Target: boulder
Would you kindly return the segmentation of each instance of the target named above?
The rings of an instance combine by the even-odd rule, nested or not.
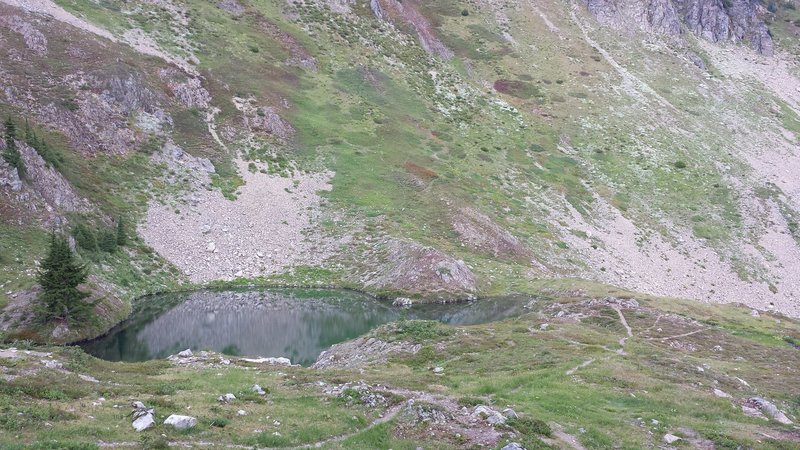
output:
[[[398,297],[393,301],[392,305],[394,306],[407,308],[412,306],[413,305],[413,301],[409,298],[405,297]]]
[[[232,401],[236,399],[235,395],[231,393],[227,393],[218,397],[218,401],[223,402],[227,402],[225,403]]]
[[[133,428],[138,432],[140,432],[153,426],[155,422],[153,414],[148,413],[135,419],[132,424]]]
[[[266,392],[262,389],[260,385],[256,384],[252,387],[252,389],[251,390],[259,395],[266,395]]]
[[[723,398],[731,399],[733,397],[732,396],[721,390],[715,388],[713,391],[714,395],[718,397]]]
[[[502,414],[508,419],[517,419],[518,415],[514,410],[510,408],[507,408],[502,411]]]
[[[520,444],[515,442],[511,442],[503,447],[502,448],[501,450],[525,450],[525,448]]]
[[[177,415],[173,414],[168,417],[164,422],[165,425],[172,425],[175,429],[182,430],[188,429],[194,427],[197,423],[197,419],[191,416]]]
[[[154,409],[146,407],[141,401],[133,401],[132,404],[133,411],[132,415],[134,419],[132,426],[138,433],[153,426],[155,422],[154,417]]]
[[[681,438],[675,435],[668,433],[663,436],[663,441],[668,444],[672,444],[676,442],[681,440]]]
[[[81,380],[93,383],[99,383],[99,380],[91,376],[87,375],[79,374],[78,376]]]
[[[474,410],[472,414],[473,417],[478,418],[484,420],[488,423],[493,426],[503,425],[507,420],[505,416],[499,412],[490,408],[490,407],[483,405],[478,405]]]
[[[767,416],[780,423],[786,425],[790,425],[794,423],[780,410],[772,403],[765,399],[760,397],[753,397],[748,400],[747,404],[753,405],[759,409]]]
[[[186,358],[194,356],[191,350],[192,349],[187,349],[178,353],[178,356],[182,358]]]
[[[254,363],[259,364],[267,364],[274,365],[291,366],[291,360],[287,358],[283,357],[267,357],[263,358],[257,358],[253,359],[249,358],[241,358],[240,360],[244,362]]]

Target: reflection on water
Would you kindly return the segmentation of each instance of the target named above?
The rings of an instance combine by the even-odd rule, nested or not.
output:
[[[400,318],[438,320],[455,325],[464,325],[488,322],[523,313],[529,298],[488,299],[468,304],[434,305],[417,306],[405,311],[354,292],[335,290],[272,289],[268,290],[209,291],[155,296],[141,301],[131,319],[118,326],[106,336],[81,345],[87,352],[107,360],[139,361],[165,357],[187,348],[195,350],[213,350],[233,355],[250,356],[282,356],[290,358],[292,362],[307,365],[312,364],[320,353],[334,344],[359,336],[380,325]]]

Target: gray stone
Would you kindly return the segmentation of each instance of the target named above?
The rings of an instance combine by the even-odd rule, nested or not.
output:
[[[748,403],[754,405],[766,415],[778,422],[785,425],[794,424],[786,415],[771,402],[761,397],[753,397],[748,400]]]
[[[714,395],[721,398],[725,398],[730,399],[732,398],[731,395],[730,395],[723,391],[715,388],[713,391]]]
[[[514,442],[512,442],[501,448],[503,449],[500,450],[525,450],[525,449],[521,444]]]
[[[168,417],[164,422],[165,425],[171,425],[175,428],[179,430],[183,430],[188,429],[194,427],[197,423],[197,419],[193,417],[189,416],[177,415],[173,414]]]
[[[81,380],[93,383],[99,383],[99,380],[95,379],[95,378],[88,375],[84,375],[80,374],[78,376]]]
[[[134,420],[132,424],[133,427],[138,433],[153,426],[155,422],[154,418],[155,412],[154,408],[149,408],[140,401],[132,401],[133,413],[132,413]]]
[[[393,301],[392,305],[394,306],[403,307],[405,308],[410,307],[413,305],[413,301],[409,298],[403,297],[398,297]]]
[[[235,395],[231,393],[227,393],[218,397],[218,401],[223,402],[228,402],[232,401],[236,399]]]
[[[266,395],[266,392],[262,389],[260,385],[256,384],[252,387],[252,389],[251,390],[259,395]]]
[[[241,358],[241,361],[252,363],[263,364],[277,365],[286,366],[291,366],[291,360],[287,358],[283,357],[267,357],[265,358],[257,358],[253,359],[249,358]]]
[[[474,410],[472,414],[473,417],[478,418],[484,420],[488,423],[493,426],[501,425],[505,424],[506,420],[505,416],[499,412],[487,406],[483,405],[478,405]]]
[[[672,444],[680,440],[681,440],[681,438],[672,434],[668,433],[663,436],[663,441],[668,444]]]
[[[511,408],[507,408],[502,411],[502,414],[508,419],[517,419],[518,417],[517,413],[512,409]]]
[[[192,351],[189,349],[187,349],[178,353],[178,356],[184,358],[192,357],[193,355]]]
[[[137,418],[133,421],[132,426],[138,433],[153,426],[155,422],[154,419],[153,414],[147,413]]]

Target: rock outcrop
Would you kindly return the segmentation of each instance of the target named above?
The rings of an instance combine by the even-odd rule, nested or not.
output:
[[[767,13],[757,0],[732,0],[725,2],[721,0],[653,0],[649,1],[633,0],[585,0],[588,9],[600,23],[622,29],[634,27],[647,31],[678,37],[686,31],[712,42],[747,42],[755,51],[770,57],[774,50],[772,38],[763,18]]]
[[[412,241],[389,240],[376,256],[384,261],[376,267],[376,271],[363,275],[361,281],[369,288],[380,290],[395,290],[434,298],[438,297],[445,300],[457,297],[471,297],[476,290],[476,277],[463,260],[457,260],[435,248],[424,246]]]

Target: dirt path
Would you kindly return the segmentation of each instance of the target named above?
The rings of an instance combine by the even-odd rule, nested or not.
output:
[[[612,308],[616,311],[619,317],[620,321],[626,330],[627,336],[620,339],[619,344],[623,347],[619,351],[620,354],[624,354],[624,347],[626,342],[628,338],[633,338],[632,328],[628,325],[627,321],[619,307]]]
[[[566,371],[565,374],[569,376],[569,375],[573,375],[576,371],[587,366],[595,361],[595,359],[589,359],[574,367]]]

